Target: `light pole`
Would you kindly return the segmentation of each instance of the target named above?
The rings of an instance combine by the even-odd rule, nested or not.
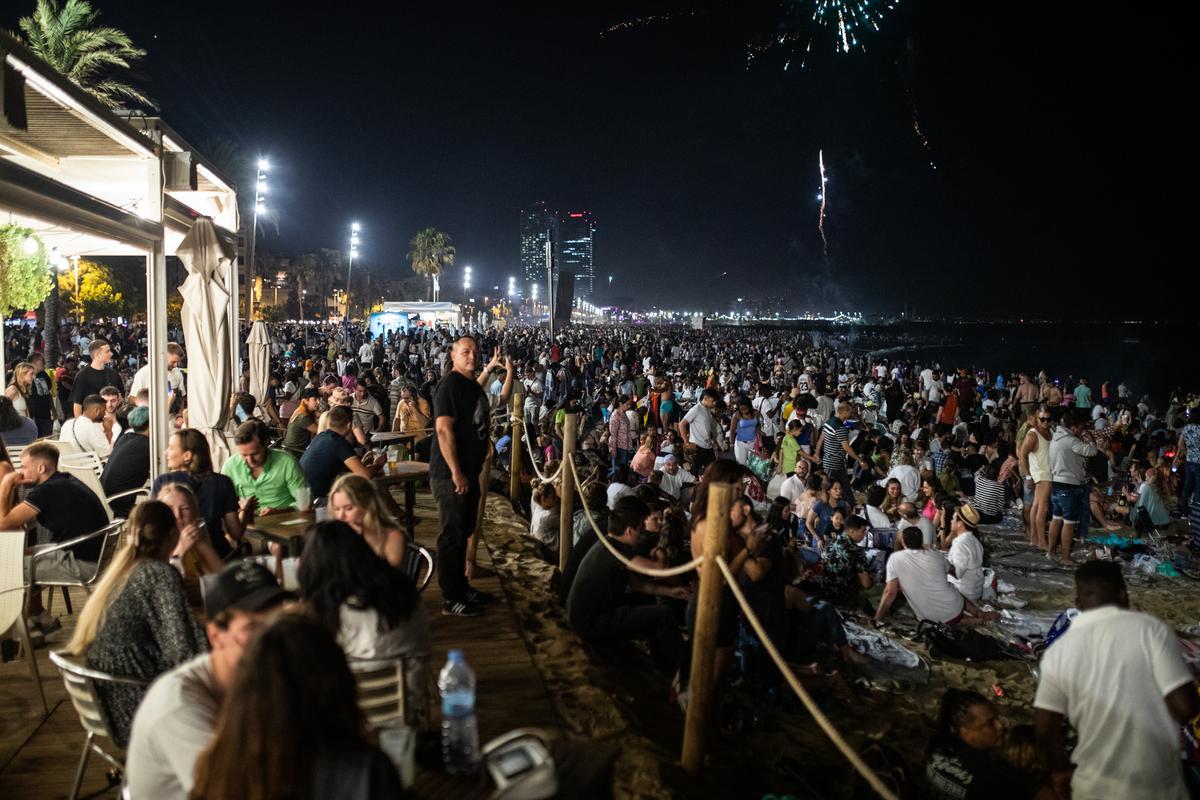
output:
[[[77,312],[77,318],[81,324],[83,317],[83,310],[82,299],[80,295],[80,282],[79,257],[76,255],[71,257],[73,265],[74,277],[74,291],[76,300]]]
[[[345,297],[345,321],[348,329],[350,314],[350,284],[352,268],[354,259],[358,254],[358,250],[360,225],[357,221],[351,224],[350,250]]]
[[[260,158],[257,163],[256,184],[256,199],[253,216],[252,235],[248,249],[246,298],[247,320],[253,321],[253,299],[255,271],[255,255],[257,232],[257,225],[259,214],[266,211],[264,203],[265,195],[267,189],[266,180],[269,163],[266,158]]]
[[[469,293],[472,275],[472,267],[468,265],[464,269],[463,280],[464,300]]]

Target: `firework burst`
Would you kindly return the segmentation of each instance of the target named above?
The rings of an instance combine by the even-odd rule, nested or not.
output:
[[[828,256],[828,243],[826,237],[824,226],[826,212],[827,194],[827,180],[823,156],[823,149],[819,149],[819,169],[821,185],[818,197],[820,204],[818,222],[818,228],[823,244],[823,249],[824,255]]]

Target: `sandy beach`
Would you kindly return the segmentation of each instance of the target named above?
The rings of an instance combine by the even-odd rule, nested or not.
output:
[[[556,568],[542,560],[525,532],[528,523],[512,513],[506,498],[494,496],[488,500],[485,540],[526,642],[569,737],[614,744],[620,748],[614,783],[617,797],[761,797],[765,794],[820,798],[870,796],[870,792],[786,687],[767,695],[742,685],[727,691],[701,785],[682,773],[677,764],[684,714],[669,701],[666,680],[652,672],[647,655],[630,646],[611,653],[592,649],[565,625],[563,612],[550,586]],[[858,752],[878,743],[908,769],[908,783],[920,786],[924,752],[945,688],[971,689],[993,698],[1010,727],[1031,721],[1036,665],[1031,661],[996,661],[977,663],[930,659],[925,645],[903,638],[916,624],[901,613],[885,633],[921,656],[929,666],[928,682],[886,679],[842,670],[847,682],[843,690],[815,694],[818,704]],[[1024,546],[1019,518],[1008,516],[999,526],[984,526],[982,536],[999,579],[1012,585],[1026,606],[1014,614],[1028,622],[1045,624],[1074,603],[1072,574]],[[1185,578],[1135,573],[1125,570],[1133,605],[1170,623],[1183,638],[1200,619],[1200,583]]]

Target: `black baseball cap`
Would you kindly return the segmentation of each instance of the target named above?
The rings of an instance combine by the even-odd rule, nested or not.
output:
[[[243,561],[228,566],[216,575],[205,576],[205,614],[210,619],[229,609],[250,612],[258,611],[288,599],[293,599],[294,595],[281,587],[272,573],[263,565],[248,561]]]

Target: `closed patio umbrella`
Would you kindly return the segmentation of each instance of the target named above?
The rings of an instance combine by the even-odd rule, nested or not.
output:
[[[264,321],[258,320],[253,323],[248,339],[249,373],[249,392],[256,400],[257,408],[262,409],[265,402],[269,377],[270,351],[270,340]]]
[[[234,252],[217,234],[211,219],[199,217],[176,251],[189,275],[179,289],[183,299],[181,316],[188,359],[188,425],[204,434],[210,446],[214,469],[219,471],[230,453],[223,430],[227,419],[232,377],[229,373],[229,337],[227,312],[230,300],[230,291],[227,285],[227,266],[234,259]]]

